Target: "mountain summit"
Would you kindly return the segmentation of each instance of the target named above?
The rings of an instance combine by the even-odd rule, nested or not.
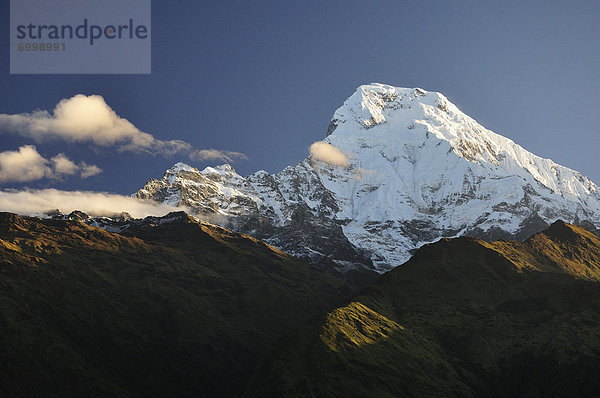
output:
[[[559,219],[595,230],[600,227],[600,188],[576,171],[530,153],[509,139],[488,130],[463,113],[442,94],[417,88],[401,88],[375,83],[361,86],[334,113],[324,142],[340,150],[347,159],[343,166],[334,165],[324,157],[312,156],[273,175],[261,170],[245,178],[239,175],[228,165],[207,168],[201,171],[180,163],[167,171],[162,179],[149,181],[135,196],[188,207],[201,216],[233,229],[251,234],[292,253],[304,257],[332,259],[341,268],[364,266],[383,272],[403,263],[416,248],[440,238],[465,235],[488,239],[512,238],[524,239]]]

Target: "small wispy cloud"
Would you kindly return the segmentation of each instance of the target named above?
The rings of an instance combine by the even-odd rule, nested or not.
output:
[[[341,167],[348,167],[349,163],[347,158],[345,154],[338,148],[328,143],[321,141],[317,141],[312,144],[309,148],[310,154],[314,160],[320,161],[332,166]]]
[[[53,189],[44,189],[42,190],[23,190],[19,191],[13,190],[0,191],[0,210],[30,216],[43,214],[49,211],[57,209],[66,214],[76,210],[82,211],[92,216],[111,216],[127,211],[133,218],[142,218],[148,216],[162,216],[172,211],[189,209],[175,207],[148,200],[144,200],[122,195],[100,192],[78,191],[65,191]]]
[[[197,150],[190,144],[181,140],[161,140],[148,133],[142,131],[128,120],[119,116],[106,102],[102,96],[78,94],[70,98],[63,99],[57,104],[52,113],[45,110],[37,110],[30,113],[14,114],[0,114],[0,133],[4,132],[13,133],[31,139],[37,143],[42,143],[51,140],[60,140],[72,143],[88,143],[98,147],[116,147],[118,151],[144,152],[156,155],[171,156],[177,154],[186,154],[193,160],[218,160],[233,161],[247,158],[242,153],[228,151],[220,151],[212,149]]]
[[[376,175],[378,173],[374,170],[366,169],[362,168],[358,168],[353,170],[354,172],[354,177],[353,175],[354,180],[361,182],[364,182],[367,177],[370,176]]]
[[[79,175],[82,179],[101,173],[101,169],[94,165],[89,165],[85,162],[81,162],[77,164],[61,153],[49,159],[44,158],[33,145],[20,146],[17,151],[8,151],[0,152],[0,183],[15,182],[26,182],[38,180],[46,178],[51,179],[58,179],[67,176]]]
[[[78,166],[79,166],[80,173],[80,177],[85,179],[86,178],[102,173],[102,169],[95,165],[89,165],[84,162],[80,162]]]
[[[238,160],[248,160],[247,156],[242,153],[233,151],[212,149],[204,149],[200,150],[194,150],[189,154],[189,158],[194,161],[222,161],[230,163],[234,162]]]

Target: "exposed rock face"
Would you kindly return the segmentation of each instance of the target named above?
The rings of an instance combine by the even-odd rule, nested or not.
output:
[[[315,259],[327,257],[346,267],[374,265],[380,273],[402,264],[416,248],[440,238],[467,235],[491,240],[505,238],[524,239],[559,219],[586,226],[593,231],[600,227],[600,188],[578,172],[532,154],[510,140],[486,129],[461,111],[441,94],[420,89],[408,89],[379,84],[363,85],[334,113],[324,141],[340,149],[347,157],[348,167],[336,167],[310,157],[273,175],[261,170],[243,179],[228,164],[200,171],[180,162],[166,172],[162,179],[149,181],[135,196],[188,207],[197,215],[217,224],[256,236],[294,254]]]
[[[161,180],[152,179],[135,196],[139,198],[155,200],[177,206],[186,206],[189,212],[205,220],[239,232],[250,234],[294,255],[317,262],[329,259],[341,270],[360,268],[373,268],[369,255],[350,243],[344,233],[339,221],[335,220],[335,215],[338,210],[333,194],[323,186],[307,162],[306,167],[287,168],[275,177],[261,170],[243,179],[228,165],[207,168],[201,171],[180,162],[168,170]]]

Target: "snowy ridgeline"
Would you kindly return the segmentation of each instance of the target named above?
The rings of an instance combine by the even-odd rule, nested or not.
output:
[[[442,94],[379,84],[363,85],[334,113],[325,142],[339,149],[345,157],[343,164],[328,161],[327,155],[310,157],[273,175],[262,170],[244,178],[228,165],[207,168],[201,171],[179,162],[159,180],[150,180],[136,195],[172,205],[186,205],[204,220],[256,236],[295,254],[306,257],[328,257],[347,268],[355,264],[368,267],[371,260],[377,271],[385,271],[406,261],[415,248],[443,237],[467,235],[489,238],[524,238],[558,219],[586,225],[590,228],[600,228],[600,190],[595,184],[575,171],[534,155],[508,139],[486,129],[449,102]],[[332,251],[333,245],[347,249]]]

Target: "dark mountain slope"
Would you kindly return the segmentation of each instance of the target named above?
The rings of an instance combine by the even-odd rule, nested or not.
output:
[[[246,392],[246,396],[383,397],[412,396],[501,397],[596,396],[600,393],[600,284],[594,279],[599,265],[600,246],[597,237],[579,228],[559,222],[524,243],[502,241],[489,243],[469,238],[447,239],[422,247],[408,262],[384,275],[362,294],[349,303],[313,320],[297,332],[286,335],[275,347],[259,369]]]
[[[34,219],[0,212],[0,396],[235,396],[241,393],[256,364],[274,339],[283,333],[356,294],[356,290],[319,267],[300,262],[260,241],[216,227],[199,223],[181,213],[146,223],[127,232],[138,237],[113,234],[77,221]]]

